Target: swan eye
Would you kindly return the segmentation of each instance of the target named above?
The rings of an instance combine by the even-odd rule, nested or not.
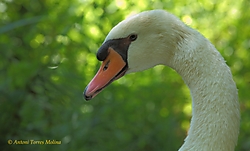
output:
[[[129,36],[129,38],[131,41],[135,41],[137,39],[137,35],[135,34],[133,34]]]

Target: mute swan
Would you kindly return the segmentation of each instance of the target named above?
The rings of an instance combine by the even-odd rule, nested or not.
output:
[[[100,91],[112,82],[126,74],[147,69],[159,64],[162,64],[170,67],[180,74],[190,90],[192,98],[192,117],[189,131],[184,143],[179,150],[184,151],[233,151],[237,143],[240,119],[240,113],[237,89],[230,70],[223,58],[213,45],[197,31],[187,26],[172,14],[162,10],[153,10],[140,13],[121,22],[112,29],[107,36],[103,44],[99,49],[97,53],[97,59],[103,62],[98,72],[85,89],[84,94],[85,99],[89,100],[96,96]]]

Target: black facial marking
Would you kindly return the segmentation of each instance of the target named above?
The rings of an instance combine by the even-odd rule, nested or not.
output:
[[[97,53],[97,59],[100,61],[104,61],[108,55],[110,53],[108,51],[109,45],[106,41],[99,49]]]
[[[129,47],[131,43],[137,39],[137,35],[136,34],[132,34],[128,36],[128,37],[116,39],[112,39],[105,42],[99,49],[97,53],[97,59],[100,61],[104,61],[108,55],[109,53],[108,48],[109,50],[109,47],[113,48],[116,52],[120,54],[124,61],[127,62],[127,52]]]

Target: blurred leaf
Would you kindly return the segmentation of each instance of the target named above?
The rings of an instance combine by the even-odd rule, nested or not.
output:
[[[84,102],[82,94],[85,87],[97,71],[100,65],[95,55],[111,28],[130,15],[146,10],[157,9],[164,9],[174,14],[187,24],[200,32],[212,42],[225,58],[232,71],[239,90],[239,95],[241,106],[241,130],[236,151],[246,151],[250,149],[250,116],[250,102],[249,98],[250,82],[250,36],[250,4],[248,0],[235,1],[231,0],[219,2],[215,1],[196,1],[192,0],[182,1],[157,0],[133,1],[117,0],[113,1],[91,0],[75,0],[71,1],[61,0],[20,0],[16,1],[6,0],[0,2],[0,121],[1,127],[0,150],[4,151],[15,150],[46,150],[76,151],[117,150],[121,151],[134,150],[138,151],[157,150],[177,150],[182,144],[188,130],[191,116],[191,99],[188,88],[177,73],[171,69],[163,66],[158,66],[152,69],[123,77],[109,86],[93,100],[89,102]],[[44,141],[48,139],[62,141],[62,145],[7,145],[8,139],[15,140],[33,140]]]

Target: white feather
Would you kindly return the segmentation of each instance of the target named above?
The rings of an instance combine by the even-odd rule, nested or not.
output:
[[[237,89],[232,77],[231,71],[220,54],[212,44],[198,32],[187,26],[172,14],[162,10],[155,10],[141,13],[131,17],[121,22],[111,30],[105,41],[112,39],[123,38],[131,34],[138,34],[137,40],[132,42],[128,50],[128,64],[129,68],[126,74],[147,69],[159,64],[163,64],[172,68],[178,72],[190,89],[192,97],[192,118],[189,132],[182,147],[178,150],[183,151],[233,151],[237,143],[240,121],[240,114]]]

